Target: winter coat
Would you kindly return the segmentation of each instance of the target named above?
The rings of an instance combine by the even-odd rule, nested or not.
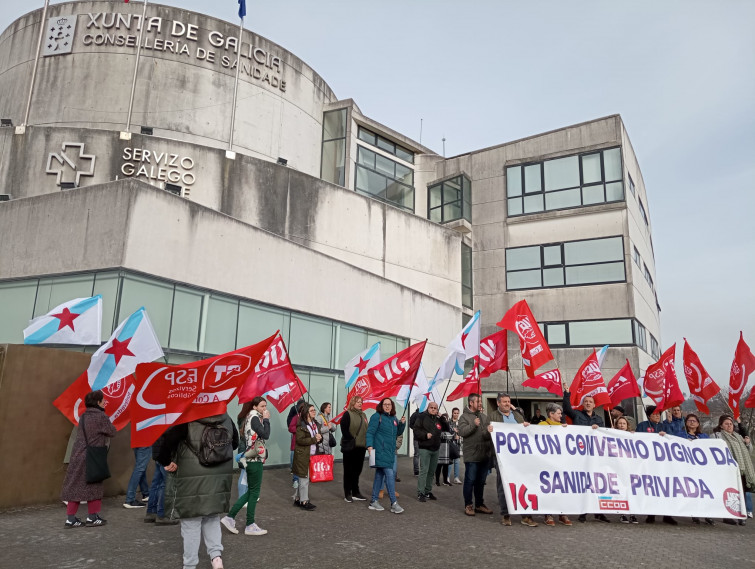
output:
[[[164,467],[175,461],[178,468],[174,473],[167,473],[165,493],[165,515],[170,519],[186,519],[212,515],[227,512],[229,508],[233,474],[233,460],[209,467],[203,466],[188,444],[199,450],[205,425],[222,422],[223,426],[232,434],[234,448],[238,448],[239,438],[235,424],[227,414],[208,417],[170,428],[164,435],[165,439],[158,460]]]
[[[458,422],[459,435],[464,438],[462,445],[464,462],[487,462],[493,453],[492,437],[487,428],[490,422],[486,414],[481,411],[473,412],[467,407],[464,410]],[[480,418],[480,426],[475,425],[475,418]]]
[[[84,434],[80,423],[62,488],[61,495],[61,500],[79,502],[101,500],[104,494],[104,482],[90,484],[86,483],[86,446]],[[116,429],[102,409],[98,407],[88,407],[80,418],[84,422],[85,433],[89,446],[103,446],[109,443],[109,439],[116,435]]]
[[[686,431],[684,419],[672,417],[671,421],[666,420],[662,422],[663,429],[667,434],[679,436],[685,436]]]
[[[336,424],[330,422],[330,417],[322,413],[321,413],[316,416],[316,422],[318,423],[319,431],[323,435],[322,444],[322,448],[326,454],[333,454],[333,450],[329,444],[330,434],[335,433],[337,426]]]
[[[665,425],[661,422],[655,423],[648,420],[638,423],[636,432],[643,433],[656,433],[665,432]]]
[[[292,473],[298,477],[309,478],[309,468],[311,452],[311,445],[316,444],[316,439],[311,433],[308,427],[303,421],[299,420],[297,423],[294,436],[295,442],[294,456],[292,466]],[[317,428],[317,423],[314,422],[315,428]]]
[[[435,451],[439,450],[441,442],[441,433],[443,429],[439,415],[431,415],[426,411],[419,414],[415,420],[413,428],[414,437],[420,449]],[[427,434],[431,434],[429,439]]]
[[[491,413],[490,418],[490,422],[505,422],[503,416],[502,412],[497,408]],[[524,418],[519,412],[512,408],[510,412],[514,417],[517,423],[520,424],[525,423]],[[546,420],[544,417],[542,420]]]
[[[564,391],[563,400],[563,408],[564,414],[572,420],[574,425],[583,426],[589,426],[596,425],[599,427],[606,427],[602,417],[598,415],[597,408],[593,410],[592,414],[590,415],[583,411],[573,409],[571,405],[570,395],[569,391]]]
[[[403,434],[405,427],[405,423],[400,422],[395,416],[388,415],[377,411],[370,419],[366,435],[366,441],[367,447],[372,447],[375,452],[375,467],[380,468],[393,468],[396,450],[396,440],[399,435]]]

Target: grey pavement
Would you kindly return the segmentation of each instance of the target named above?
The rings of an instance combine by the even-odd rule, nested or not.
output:
[[[611,525],[590,520],[569,528],[563,526],[530,528],[520,525],[515,515],[513,527],[503,527],[499,522],[494,473],[487,479],[486,502],[497,514],[465,517],[460,486],[435,488],[438,502],[418,503],[410,458],[399,459],[399,502],[406,510],[400,515],[389,513],[387,498],[381,500],[387,511],[370,511],[365,502],[346,503],[343,499],[338,462],[335,482],[311,485],[310,498],[318,507],[313,513],[292,507],[290,474],[284,469],[265,470],[256,523],[270,532],[264,536],[231,535],[223,529],[224,561],[226,568],[331,568],[426,567],[435,566],[467,568],[475,566],[565,569],[569,567],[610,568],[740,568],[755,567],[755,524],[751,519],[746,527],[724,525],[718,519],[714,527],[693,525],[688,518],[679,518],[680,526],[618,524],[618,516],[611,516]],[[64,529],[65,509],[61,503],[0,512],[0,568],[40,569],[45,568],[70,569],[101,567],[114,568],[181,568],[182,543],[178,526],[157,527],[143,522],[145,509],[129,510],[122,507],[123,496],[104,500],[102,515],[109,523],[101,528]],[[361,489],[368,496],[374,475],[365,464]],[[203,545],[200,549],[200,568],[211,566]],[[237,518],[237,527],[244,525],[244,509]],[[82,504],[80,514],[87,512]]]

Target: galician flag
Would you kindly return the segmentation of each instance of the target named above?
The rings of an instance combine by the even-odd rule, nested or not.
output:
[[[346,364],[344,369],[345,385],[347,393],[352,389],[358,377],[365,374],[368,370],[375,366],[382,361],[381,357],[380,342],[378,342],[356,355],[350,360]]]
[[[145,309],[142,307],[135,312],[120,324],[106,344],[93,354],[87,373],[89,383],[93,391],[104,388],[116,381],[133,373],[138,364],[151,362],[164,356],[163,350],[150,322]]]
[[[460,375],[464,376],[464,362],[468,359],[478,356],[480,351],[480,313],[478,310],[473,317],[462,330],[451,342],[447,348],[447,353],[446,357],[436,373],[432,381],[433,386],[452,377],[454,372]]]
[[[38,317],[30,321],[30,325],[23,331],[24,345],[48,344],[99,345],[101,341],[102,299],[101,295],[88,298],[78,298],[61,304],[43,316]]]
[[[430,401],[440,402],[440,395],[436,387],[433,383],[428,381],[423,365],[421,363],[413,386],[403,386],[396,398],[396,402],[403,407],[406,407],[408,402],[417,404],[420,412],[424,411]]]

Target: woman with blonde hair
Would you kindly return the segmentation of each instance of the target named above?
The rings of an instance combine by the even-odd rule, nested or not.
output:
[[[362,410],[363,400],[360,396],[355,395],[348,401],[347,408],[343,415],[340,423],[341,433],[341,448],[343,455],[343,461],[344,477],[343,482],[345,502],[366,501],[359,489],[359,480],[363,467],[367,447],[366,438],[368,423],[366,415]]]

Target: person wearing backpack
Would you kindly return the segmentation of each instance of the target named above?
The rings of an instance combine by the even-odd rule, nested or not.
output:
[[[214,569],[223,569],[220,515],[228,511],[233,477],[233,448],[238,447],[238,433],[232,420],[226,413],[171,427],[165,432],[163,444],[158,459],[168,473],[165,494],[165,514],[167,518],[180,520],[183,543],[183,569],[195,569],[199,563],[198,552],[202,536]]]
[[[247,479],[248,490],[240,496],[227,515],[221,519],[221,524],[233,534],[238,534],[239,530],[236,527],[235,518],[241,509],[246,506],[246,522],[245,535],[265,535],[268,530],[261,529],[255,522],[255,514],[257,501],[260,491],[263,473],[263,465],[267,457],[266,442],[270,436],[270,413],[267,409],[267,401],[263,398],[258,396],[243,405],[241,413],[246,415],[243,427],[246,450],[242,459],[245,464]]]

